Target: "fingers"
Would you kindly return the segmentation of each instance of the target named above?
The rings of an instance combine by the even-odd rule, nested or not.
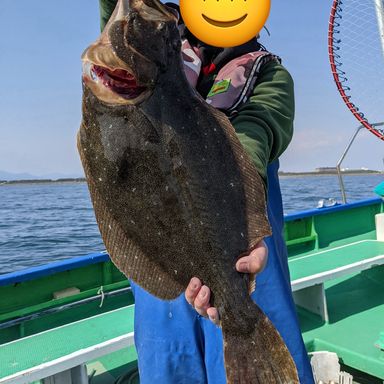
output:
[[[218,310],[214,307],[209,307],[207,310],[207,314],[209,318],[214,324],[219,325],[220,325],[220,322]]]
[[[209,288],[205,285],[197,278],[193,276],[185,292],[185,297],[188,303],[195,308],[199,315],[210,318],[209,319],[218,326],[220,321],[218,312],[216,308],[210,306],[210,297],[211,293]],[[236,264],[236,268],[238,272],[251,274],[256,274],[262,271],[267,263],[268,255],[268,250],[264,241],[261,241],[249,254],[240,258],[239,259]]]
[[[249,253],[249,255],[241,257],[236,264],[236,268],[238,272],[253,274],[260,273],[264,268],[267,262],[268,256],[268,249],[264,241],[262,241]]]
[[[199,314],[204,317],[208,317],[207,310],[210,306],[210,290],[207,286],[203,285],[200,290],[194,301],[194,307]]]
[[[193,277],[187,287],[185,293],[185,297],[187,301],[190,305],[194,306],[194,302],[202,286],[202,284],[200,280],[198,278],[194,277]]]
[[[199,279],[195,277],[193,277],[190,282],[185,292],[185,296],[188,303],[193,306],[196,310],[201,316],[208,317],[207,310],[210,306],[209,302],[210,300],[210,290],[207,286],[203,285]]]
[[[185,296],[188,303],[194,307],[198,314],[204,317],[208,317],[212,322],[218,325],[219,323],[219,316],[218,312],[216,308],[210,306],[210,290],[207,286],[203,285],[198,278],[194,277],[191,280],[185,292]]]

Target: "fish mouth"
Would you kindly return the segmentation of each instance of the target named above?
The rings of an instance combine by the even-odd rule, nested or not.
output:
[[[138,85],[135,77],[131,72],[126,69],[118,68],[112,68],[86,61],[87,62],[83,62],[83,79],[85,83],[99,99],[108,103],[115,104],[130,104],[142,100],[147,93],[149,87]]]
[[[98,79],[104,86],[123,97],[130,100],[136,98],[148,88],[141,86],[137,85],[136,80],[133,74],[123,69],[111,69],[97,65],[93,65],[91,69],[91,73],[94,79]]]
[[[234,20],[228,21],[220,21],[212,19],[203,14],[202,15],[202,16],[205,20],[206,21],[212,25],[219,27],[223,27],[225,28],[235,26],[239,24],[244,21],[247,16],[247,14],[246,14],[239,18]]]

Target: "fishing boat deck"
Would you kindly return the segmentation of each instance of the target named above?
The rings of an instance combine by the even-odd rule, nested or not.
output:
[[[380,333],[384,331],[384,267],[380,266],[370,270],[336,279],[325,283],[325,292],[327,299],[329,321],[324,321],[318,316],[300,308],[298,312],[302,331],[305,343],[309,352],[316,351],[328,351],[337,353],[344,364],[368,373],[384,380],[384,359],[383,342],[379,343]]]
[[[373,199],[367,201],[314,211],[286,216],[285,234],[289,252],[289,263],[292,285],[303,336],[308,352],[323,351],[336,352],[342,364],[372,376],[367,380],[362,382],[370,384],[380,382],[375,380],[384,379],[384,267],[383,263],[384,249],[384,242],[376,240],[375,215],[383,212],[383,204],[381,200]]]
[[[97,358],[127,347],[128,359],[125,363],[136,361],[136,354],[133,345],[133,321],[134,305],[125,307],[68,324],[4,344],[0,349],[0,358],[1,364],[0,383],[14,383],[29,382],[63,372]]]
[[[384,264],[384,242],[373,240],[363,240],[329,249],[322,250],[307,255],[297,256],[289,261],[289,265],[291,273],[292,286],[295,290],[326,281],[341,275],[349,273],[352,271],[359,271],[370,268],[373,266]]]

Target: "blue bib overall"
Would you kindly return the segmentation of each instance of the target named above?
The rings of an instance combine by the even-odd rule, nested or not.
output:
[[[226,380],[223,359],[222,338],[221,329],[206,319],[201,317],[186,301],[183,294],[173,301],[163,301],[154,297],[132,282],[135,299],[135,341],[138,357],[141,384],[225,384]],[[287,260],[287,250],[282,236],[283,224],[283,210],[278,175],[278,160],[268,166],[268,216],[274,235],[265,239],[269,252],[268,262],[265,270],[256,277],[256,289],[252,297],[270,319],[280,333],[291,353],[298,369],[301,384],[314,384],[313,378],[306,351],[303,343],[292,297]]]

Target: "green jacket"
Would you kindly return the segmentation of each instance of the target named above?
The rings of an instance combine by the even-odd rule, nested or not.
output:
[[[294,88],[293,81],[289,73],[281,64],[274,62],[269,62],[263,66],[259,75],[252,95],[247,102],[240,107],[236,116],[231,122],[242,144],[253,160],[260,174],[266,183],[267,179],[267,165],[281,155],[287,147],[291,140],[293,134],[294,104]],[[118,0],[100,0],[101,29],[103,29],[113,11]]]

